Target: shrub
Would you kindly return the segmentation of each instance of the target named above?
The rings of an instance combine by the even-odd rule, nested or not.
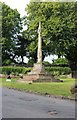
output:
[[[11,73],[11,74],[15,74],[16,75],[21,74],[19,73],[25,74],[30,71],[31,71],[31,68],[19,67],[7,66],[3,66],[5,67],[0,67],[0,69],[2,69],[1,73],[6,74],[7,74],[9,70]]]
[[[69,64],[67,59],[65,58],[58,58],[53,60],[55,61],[51,64],[54,65],[60,65],[60,66],[64,65],[68,65]]]
[[[44,66],[51,66],[51,65],[48,61],[44,61],[42,62]]]
[[[8,65],[12,64],[12,61],[11,60],[7,60],[7,59],[3,61],[2,64],[3,65]]]
[[[9,73],[7,72],[10,71],[10,73],[15,75],[24,74],[28,74],[26,73],[31,71],[31,68],[24,67],[20,67],[6,66],[2,66],[4,67],[0,67],[0,69],[1,73],[5,74]],[[70,74],[71,73],[71,69],[68,67],[45,67],[46,71],[52,74],[53,75],[57,76],[61,75]],[[2,69],[2,70],[1,71],[1,69]]]
[[[27,66],[31,66],[32,67],[34,63],[34,60],[33,59],[29,59],[28,64],[27,62]]]
[[[45,68],[46,70],[47,71],[53,75],[59,76],[58,75],[70,74],[71,73],[71,69],[68,67],[47,67]]]

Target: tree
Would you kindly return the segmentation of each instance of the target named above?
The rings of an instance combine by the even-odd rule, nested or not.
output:
[[[77,66],[77,34],[77,30],[76,32],[77,26],[77,2],[61,2],[63,3],[55,2],[49,2],[44,3],[30,2],[26,9],[27,9],[28,16],[27,20],[28,24],[28,30],[30,34],[33,38],[37,38],[37,31],[39,19],[42,23],[42,32],[43,48],[43,52],[44,58],[46,55],[55,54],[59,56],[64,55],[69,61],[69,63],[74,63],[75,66]],[[34,43],[34,44],[37,43],[37,39],[34,39],[34,41],[32,39],[31,45],[33,41]]]
[[[38,28],[38,24],[39,20],[42,20],[42,31],[43,29],[42,33],[42,37],[43,47],[42,45],[43,58],[43,60],[45,56],[48,56],[48,51],[50,50],[50,46],[47,46],[50,44],[48,38],[47,40],[45,33],[46,35],[46,29],[43,28],[45,28],[44,24],[45,25],[44,21],[45,23],[45,17],[46,16],[42,15],[42,13],[40,9],[41,6],[39,2],[38,4],[36,3],[30,3],[30,5],[28,5],[27,11],[28,15],[27,19],[28,29],[27,30],[29,34],[31,43],[30,44],[28,47],[29,51],[29,57],[34,58],[34,62],[36,62],[37,58],[37,44],[38,36],[37,32]],[[42,5],[42,9],[44,9],[45,4],[43,3],[42,2],[43,7]],[[35,6],[37,7],[34,7]]]
[[[1,34],[2,28],[2,9],[1,11],[2,5],[0,1],[0,40],[1,38],[2,36],[2,32]],[[0,41],[0,67],[2,64],[2,41],[1,39]]]
[[[55,58],[52,64],[55,65],[64,66],[68,66],[68,60],[65,58],[57,58],[56,60]]]
[[[9,7],[9,6],[4,3],[2,3],[2,55],[3,65],[7,59],[12,59],[10,60],[15,62],[15,56],[14,52],[17,38],[17,36],[20,32],[22,29],[22,24],[19,12],[15,9],[14,10]]]
[[[15,51],[14,52],[17,57],[21,57],[22,61],[21,64],[22,62],[22,66],[24,62],[24,56],[27,56],[27,52],[28,52],[27,48],[29,43],[27,31],[25,35],[24,36],[24,32],[23,31],[22,36],[20,35],[18,35],[18,38],[16,44]]]

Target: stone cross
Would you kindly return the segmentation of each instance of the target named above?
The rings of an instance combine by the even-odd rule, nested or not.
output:
[[[37,58],[37,63],[42,63],[42,33],[41,26],[41,22],[39,22],[38,33],[38,45]]]

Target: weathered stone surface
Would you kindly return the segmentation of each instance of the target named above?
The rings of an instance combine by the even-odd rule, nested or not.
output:
[[[39,22],[38,33],[38,44],[37,57],[37,63],[42,63],[42,35],[41,22]]]
[[[34,66],[31,72],[27,73],[30,74],[41,74],[45,73],[45,70],[43,65],[41,64],[43,63],[38,63],[34,64]]]
[[[61,81],[56,79],[52,76],[50,75],[52,74],[47,73],[45,70],[43,65],[42,64],[42,38],[41,40],[42,35],[41,24],[41,22],[39,22],[38,35],[38,44],[37,57],[37,62],[38,63],[34,64],[34,66],[31,72],[30,72],[26,75],[22,77],[24,78],[19,80],[19,81],[24,82],[61,82]]]
[[[31,72],[30,71],[27,75],[23,76],[23,80],[22,78],[21,81],[26,82],[28,81],[33,82],[62,82],[60,80],[56,79],[50,74],[46,72],[43,65],[39,63],[35,64],[34,65],[34,66]]]
[[[0,73],[0,78],[7,78],[8,76],[9,75],[1,74]],[[17,78],[17,76],[10,74],[10,77],[13,78]]]

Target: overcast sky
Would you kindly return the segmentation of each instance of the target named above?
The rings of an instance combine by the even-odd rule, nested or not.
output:
[[[4,2],[8,5],[13,9],[17,8],[17,9],[21,16],[22,17],[26,14],[25,9],[26,5],[31,1],[29,0],[0,0],[0,1]]]

